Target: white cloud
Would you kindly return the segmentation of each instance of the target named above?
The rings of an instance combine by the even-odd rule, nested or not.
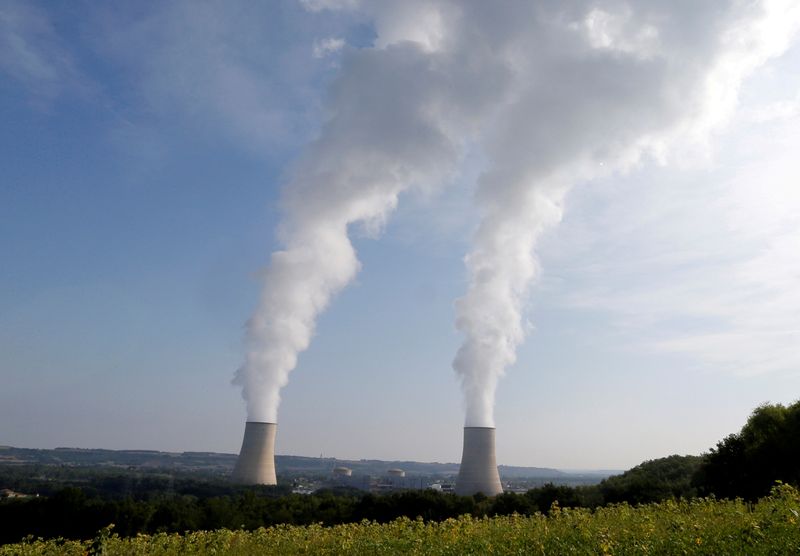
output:
[[[345,41],[340,38],[329,37],[325,39],[315,41],[312,50],[314,58],[322,58],[339,51],[345,46]]]
[[[745,119],[727,132],[725,144],[709,168],[683,172],[648,168],[618,183],[575,192],[566,221],[546,247],[545,268],[564,282],[547,282],[548,293],[558,292],[560,303],[580,312],[588,310],[605,314],[611,327],[602,335],[603,340],[625,348],[688,354],[704,369],[742,374],[769,372],[798,372],[800,368],[800,274],[800,190],[795,183],[800,167],[795,153],[800,151],[800,137],[795,120],[779,120],[755,126]]]
[[[776,120],[790,119],[800,117],[800,94],[795,99],[778,101],[755,107],[747,111],[746,117],[754,123],[767,123]]]
[[[616,51],[644,58],[652,56],[656,51],[659,45],[659,31],[654,25],[647,23],[642,24],[632,21],[631,9],[623,7],[621,11],[615,14],[598,8],[592,9],[580,23],[572,23],[570,27],[584,32],[593,48]],[[636,27],[628,28],[632,24]]]

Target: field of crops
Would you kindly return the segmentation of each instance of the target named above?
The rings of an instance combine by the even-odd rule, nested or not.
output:
[[[636,507],[617,505],[593,511],[552,508],[551,515],[513,516],[478,519],[467,517],[428,524],[420,520],[400,519],[387,524],[363,523],[326,527],[315,525],[307,527],[281,526],[249,532],[228,530],[120,538],[107,529],[92,541],[30,540],[24,543],[0,546],[0,555],[75,554],[146,555],[199,554],[444,554],[800,554],[800,494],[791,486],[781,485],[754,506],[738,501],[697,500],[693,501],[672,501]]]

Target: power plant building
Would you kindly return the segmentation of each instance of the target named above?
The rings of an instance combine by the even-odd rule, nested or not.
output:
[[[232,482],[244,484],[254,484],[273,485],[277,484],[274,459],[275,455],[274,449],[277,425],[273,423],[247,421],[242,446],[231,477]]]
[[[348,477],[352,476],[352,469],[342,466],[338,466],[340,467],[335,467],[332,471],[333,475],[341,477]]]
[[[480,492],[488,496],[494,496],[503,492],[495,457],[495,427],[465,427],[462,457],[455,488],[456,495],[472,495]]]
[[[479,492],[492,497],[503,492],[495,457],[495,429],[491,427],[465,427],[462,457],[454,492],[460,495],[471,495]],[[247,421],[241,449],[231,476],[233,482],[244,484],[276,485],[275,446],[277,427],[275,423]],[[404,470],[396,468],[386,470],[383,476],[374,481],[367,475],[354,476],[351,468],[338,466],[331,469],[331,476],[334,483],[366,490],[384,491],[425,488],[421,477],[408,477]]]

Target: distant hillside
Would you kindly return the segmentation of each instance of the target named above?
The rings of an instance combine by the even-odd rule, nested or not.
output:
[[[527,467],[514,466],[498,465],[499,474],[505,479],[533,478],[532,477],[544,479],[550,478],[555,479],[561,479],[570,476],[571,474],[560,470],[549,468]]]
[[[237,455],[208,452],[188,452],[176,453],[145,450],[115,450],[74,448],[38,449],[27,449],[0,445],[0,465],[32,464],[70,466],[100,466],[145,468],[181,471],[196,471],[226,474],[232,471]],[[429,463],[410,461],[350,460],[284,455],[276,455],[277,474],[300,475],[328,475],[335,466],[346,466],[353,470],[354,475],[382,475],[392,468],[402,468],[408,475],[449,477],[458,474],[459,465],[455,463]],[[510,466],[499,465],[499,473],[503,479],[535,479],[554,482],[565,481],[579,477],[596,477],[597,481],[611,474],[589,472],[573,473],[547,468]]]
[[[626,502],[631,503],[646,503],[657,502],[671,497],[678,498],[695,498],[697,494],[696,488],[692,484],[692,479],[704,461],[704,456],[683,455],[672,455],[667,457],[646,461],[619,475],[607,478],[600,483],[599,488],[606,503]]]
[[[18,448],[6,446],[0,446],[0,465],[30,464],[76,466],[100,466],[158,468],[193,471],[209,471],[228,472],[232,469],[236,459],[236,455],[201,452],[172,453],[147,450],[118,450],[67,448],[60,447],[52,450]]]

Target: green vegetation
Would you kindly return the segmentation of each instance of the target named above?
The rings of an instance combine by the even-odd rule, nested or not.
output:
[[[718,497],[731,497],[740,496],[748,500],[754,500],[766,494],[777,479],[795,485],[800,484],[800,410],[800,400],[787,407],[779,404],[764,404],[755,409],[739,433],[730,435],[720,442],[706,457],[695,478],[695,482],[700,494],[714,494]]]
[[[230,492],[219,495],[216,487],[190,481],[169,486],[149,477],[133,491],[135,495],[122,495],[131,485],[119,480],[126,489],[98,490],[71,487],[62,489],[51,496],[28,499],[12,499],[0,503],[0,544],[18,541],[29,534],[35,537],[87,539],[109,523],[116,523],[115,531],[122,536],[133,536],[140,533],[180,533],[186,531],[227,528],[252,530],[279,524],[307,525],[317,523],[327,526],[368,520],[386,524],[400,517],[422,518],[426,521],[440,521],[465,515],[476,517],[547,513],[556,501],[562,508],[573,507],[595,508],[604,504],[603,491],[606,487],[574,487],[550,485],[532,489],[523,494],[506,493],[491,499],[481,495],[464,497],[427,490],[407,491],[382,495],[367,494],[357,491],[320,491],[311,495],[292,495],[280,487],[232,488]],[[617,495],[622,497],[629,482],[632,500],[653,499],[665,491],[657,481],[639,480],[641,474],[637,467],[630,482],[627,473],[614,483]],[[674,466],[659,465],[658,460],[645,465],[669,469]],[[682,458],[672,457],[667,459],[680,465]],[[103,478],[102,484],[108,486],[109,478]],[[656,483],[651,491],[645,487]]]
[[[754,506],[735,500],[696,499],[692,501],[667,501],[634,508],[626,504],[614,505],[593,511],[585,509],[569,510],[554,506],[548,517],[540,513],[526,517],[517,515],[489,518],[461,517],[438,522],[400,518],[385,525],[366,521],[326,528],[316,524],[305,526],[276,526],[251,532],[227,530],[121,538],[106,528],[92,541],[34,540],[0,547],[0,555],[83,554],[129,555],[222,554],[232,555],[351,554],[566,554],[791,554],[800,552],[800,497],[793,487],[781,485]]]
[[[28,536],[36,538],[90,539],[102,528],[114,522],[114,534],[143,543],[233,543],[230,547],[245,546],[285,534],[296,540],[314,532],[322,548],[337,545],[336,531],[358,532],[369,543],[388,529],[445,535],[455,527],[491,537],[496,528],[523,526],[551,535],[566,518],[584,520],[592,540],[607,516],[647,516],[657,511],[668,517],[678,507],[688,512],[712,512],[686,527],[711,531],[710,539],[728,516],[741,524],[750,513],[747,505],[770,493],[777,480],[796,487],[800,480],[800,401],[790,406],[764,405],[756,408],[740,432],[729,436],[704,456],[671,456],[644,463],[596,485],[576,487],[548,484],[520,494],[508,493],[491,498],[480,495],[468,498],[424,489],[379,495],[344,489],[318,491],[311,495],[290,494],[290,486],[248,487],[230,484],[204,469],[167,474],[156,471],[62,467],[34,464],[32,468],[17,464],[1,470],[0,479],[24,492],[42,494],[37,497],[0,499],[0,543],[15,543]],[[639,526],[624,520],[619,524],[625,531],[609,530],[602,534],[618,539],[627,529],[635,536]],[[789,485],[778,492],[786,504],[798,497]],[[178,537],[169,535],[223,529],[235,532]],[[696,500],[698,495],[735,501]],[[756,522],[755,532],[775,524]],[[521,546],[538,548],[523,537]],[[711,546],[702,534],[700,548]],[[788,513],[798,518],[794,505]],[[716,514],[713,526],[706,520]],[[356,522],[363,525],[339,528]],[[419,518],[424,524],[407,521]],[[306,527],[292,530],[289,525]],[[777,503],[774,492],[770,503]]]
[[[672,498],[691,498],[697,496],[697,490],[693,483],[693,478],[703,461],[701,456],[683,456],[673,455],[668,457],[645,462],[631,469],[620,475],[611,477],[601,482],[598,487],[600,491],[603,503],[627,502],[632,504],[656,502]]]
[[[144,500],[130,498],[108,499],[87,496],[81,489],[67,488],[51,497],[25,500],[10,500],[0,503],[0,544],[17,541],[28,535],[46,538],[62,537],[82,539],[91,538],[101,528],[111,523],[116,523],[115,531],[124,537],[141,533],[178,532],[224,528],[253,530],[261,527],[282,524],[308,525],[314,523],[331,525],[369,520],[387,522],[402,516],[415,517],[420,516],[427,520],[438,521],[465,514],[477,516],[494,515],[494,501],[485,497],[461,497],[429,491],[409,491],[381,496],[328,491],[307,495],[274,495],[265,488],[229,496],[200,497],[184,495],[170,495]]]

